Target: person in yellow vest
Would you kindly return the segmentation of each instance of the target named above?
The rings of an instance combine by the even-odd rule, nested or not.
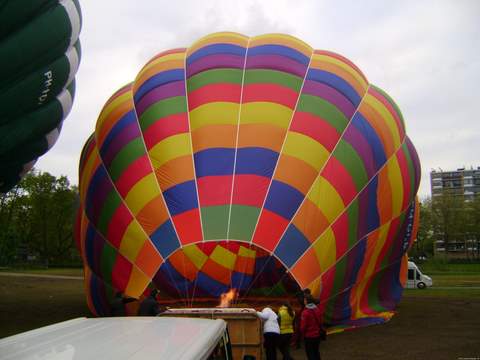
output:
[[[294,333],[294,325],[295,313],[288,300],[281,305],[278,311],[278,318],[280,329],[280,336],[278,344],[279,349],[283,356],[283,360],[294,360],[290,355],[290,345],[293,333]]]

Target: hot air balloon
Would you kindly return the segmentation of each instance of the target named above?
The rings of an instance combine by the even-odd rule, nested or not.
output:
[[[160,290],[162,299],[174,299],[187,306],[204,299],[216,299],[231,288],[239,291],[238,301],[251,303],[265,297],[268,301],[292,296],[298,290],[308,288],[319,301],[328,323],[339,328],[382,322],[390,318],[403,290],[407,265],[406,252],[415,235],[418,217],[416,198],[420,177],[419,161],[414,147],[405,133],[404,121],[398,107],[388,95],[370,83],[352,62],[333,52],[313,49],[303,41],[287,35],[273,34],[250,37],[234,33],[215,33],[201,39],[189,47],[162,52],[149,61],[138,74],[135,80],[118,91],[107,101],[97,121],[95,131],[85,144],[80,161],[80,204],[76,235],[85,266],[87,297],[91,310],[98,315],[108,314],[108,299],[117,289],[136,298],[147,292],[151,283]]]
[[[5,192],[15,185],[26,172],[32,168],[37,158],[50,149],[58,137],[64,119],[71,109],[75,87],[74,77],[78,68],[80,57],[80,44],[78,39],[81,25],[81,13],[77,0],[34,0],[26,2],[22,1],[0,1],[0,192]]]

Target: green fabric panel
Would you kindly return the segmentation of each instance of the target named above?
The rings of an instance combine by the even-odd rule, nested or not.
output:
[[[70,21],[66,12],[62,5],[58,5],[40,16],[36,17],[24,27],[15,32],[12,36],[5,38],[0,44],[0,88],[2,88],[13,79],[21,78],[34,69],[45,65],[64,54],[70,45],[71,27]]]
[[[70,65],[66,56],[62,56],[47,66],[33,72],[23,79],[0,91],[0,117],[15,117],[39,107],[44,106],[55,98],[64,88],[68,79],[70,70]]]
[[[319,97],[306,94],[301,94],[299,100],[297,107],[297,111],[308,112],[320,117],[324,120],[331,124],[338,132],[340,134],[343,132],[349,121],[342,112],[337,109],[334,105],[327,101]]]
[[[23,144],[33,139],[43,136],[58,126],[63,117],[63,111],[60,103],[55,99],[37,110],[4,124],[0,124],[0,155],[4,154],[17,148],[22,151]]]
[[[189,93],[201,87],[209,84],[222,83],[228,83],[241,84],[242,80],[242,70],[236,69],[214,69],[201,72],[191,77],[187,80],[187,88]]]
[[[249,206],[232,204],[230,223],[229,235],[229,239],[234,240],[239,240],[250,241],[252,237],[254,229],[256,225],[260,211],[259,208]]]
[[[370,285],[368,289],[368,307],[374,311],[377,312],[382,312],[386,310],[379,302],[379,299],[380,281],[383,275],[383,271],[382,271],[375,273],[375,274],[372,278]]]
[[[116,181],[123,173],[126,168],[134,161],[145,154],[145,147],[142,139],[139,137],[130,142],[119,151],[114,158],[112,162],[108,168],[108,171],[113,181]]]
[[[347,210],[349,238],[348,241],[349,244],[348,249],[352,249],[360,239],[358,237],[358,229],[359,207],[359,203],[357,197],[349,206]]]
[[[287,291],[281,281],[278,282],[278,283],[271,287],[253,288],[249,291],[249,295],[258,296],[270,296],[275,297],[285,295],[287,294]]]
[[[115,212],[120,205],[121,204],[121,200],[119,196],[116,191],[117,190],[112,189],[106,198],[101,210],[100,215],[98,219],[98,224],[95,225],[101,233],[107,237],[108,227]]]
[[[162,118],[170,115],[182,113],[186,113],[187,111],[186,99],[185,96],[178,96],[159,101],[147,108],[147,110],[139,117],[139,122],[143,133],[152,123]]]
[[[325,322],[331,322],[332,316],[333,316],[337,298],[338,294],[343,290],[343,286],[347,263],[346,256],[338,261],[335,265],[335,269],[334,282],[331,291],[330,296],[334,296],[334,298],[329,300],[325,308],[324,319]]]
[[[338,143],[334,151],[333,156],[343,164],[351,176],[355,183],[357,192],[358,192],[366,185],[368,181],[368,177],[362,160],[353,147],[347,142],[341,139]]]
[[[415,194],[415,171],[411,157],[411,156],[406,143],[404,142],[402,145],[402,151],[404,152],[407,162],[408,170],[409,174],[408,174],[410,185],[411,192],[410,193],[409,201],[413,201]]]
[[[224,205],[220,206],[210,206],[201,208],[202,224],[203,228],[204,240],[227,239],[227,231],[229,211],[229,205]]]
[[[105,242],[101,255],[100,264],[100,268],[102,273],[101,275],[104,282],[111,285],[112,279],[111,275],[116,259],[117,253],[116,249],[109,244]]]
[[[261,83],[269,83],[281,85],[290,88],[295,91],[299,92],[303,82],[303,79],[298,77],[294,75],[283,72],[274,70],[258,69],[249,69],[251,70],[246,70],[245,75],[244,84]]]
[[[44,12],[58,4],[58,0],[32,0],[24,1],[0,0],[0,39],[8,35],[8,34],[21,27],[32,18]]]

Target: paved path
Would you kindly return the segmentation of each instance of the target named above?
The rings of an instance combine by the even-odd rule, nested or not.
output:
[[[45,278],[54,279],[78,280],[82,280],[85,278],[82,276],[76,276],[58,275],[40,274],[30,273],[26,273],[6,272],[0,271],[0,276],[21,277]]]

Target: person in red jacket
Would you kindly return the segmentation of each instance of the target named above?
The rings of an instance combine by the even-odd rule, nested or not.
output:
[[[305,307],[301,315],[300,330],[304,338],[306,356],[308,360],[320,360],[319,346],[323,329],[322,322],[322,315],[320,309],[315,304],[314,298],[310,295],[305,295]]]

